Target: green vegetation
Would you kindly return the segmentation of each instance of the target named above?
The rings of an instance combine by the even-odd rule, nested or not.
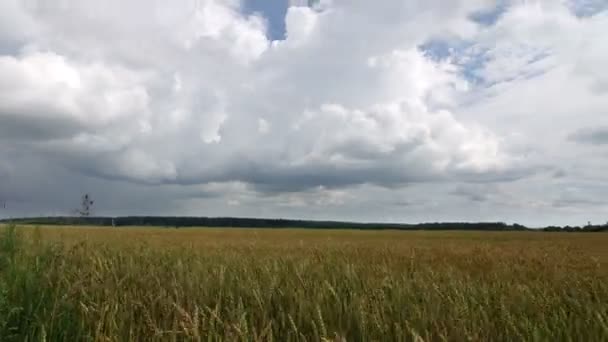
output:
[[[0,220],[0,223],[12,223],[28,225],[73,225],[96,226],[138,226],[175,228],[198,227],[255,228],[281,228],[290,227],[297,228],[363,230],[394,230],[465,231],[526,231],[531,229],[519,224],[507,224],[503,222],[480,222],[476,223],[458,222],[446,222],[413,224],[391,223],[364,223],[333,221],[321,221],[278,219],[246,218],[222,217],[165,217],[161,216],[121,217],[90,217],[90,206],[92,201],[88,195],[83,195],[83,209],[79,209],[80,217],[39,217],[21,218],[6,220]],[[583,227],[577,226],[573,227],[569,226],[561,227],[551,226],[533,231],[563,232],[608,232],[608,224],[593,225],[589,224]]]
[[[509,231],[519,231],[528,230],[524,226],[516,224],[510,225],[500,222],[462,223],[435,223],[413,224],[383,223],[363,223],[332,221],[322,221],[275,219],[220,217],[170,217],[154,216],[132,217],[90,217],[86,214],[79,217],[41,217],[13,219],[9,221],[19,224],[36,225],[76,225],[99,226],[149,226],[177,228],[188,227],[267,228],[283,228],[287,227],[298,228],[331,229],[342,229],[351,230],[355,229],[376,230],[384,230],[388,229],[399,230],[434,230],[438,231],[451,230]],[[90,199],[83,197],[85,201]],[[80,212],[88,212],[87,209]]]
[[[565,341],[608,341],[608,234],[509,232],[433,232],[231,229],[197,229],[179,230],[135,228],[21,227],[8,226],[0,229],[0,341],[7,341],[310,341],[443,341],[502,341],[506,340]]]

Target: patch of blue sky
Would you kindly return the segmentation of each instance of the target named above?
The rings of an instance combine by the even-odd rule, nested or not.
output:
[[[460,73],[470,82],[477,84],[484,81],[479,75],[478,71],[484,66],[488,59],[486,50],[480,51],[475,51],[475,46],[474,42],[462,40],[453,40],[433,39],[418,47],[428,57],[435,61],[449,60],[460,68]]]
[[[266,18],[268,24],[267,33],[269,39],[274,40],[283,40],[285,37],[285,18],[290,2],[289,0],[244,0],[243,7],[245,14],[250,14],[257,13]]]
[[[568,0],[567,3],[568,7],[579,17],[588,17],[604,12],[608,12],[608,0]],[[470,19],[484,26],[490,26],[495,24],[508,9],[513,0],[497,0],[497,4],[488,10],[472,13],[469,17]]]
[[[459,71],[462,76],[473,85],[484,87],[493,87],[496,83],[507,82],[516,79],[524,79],[536,77],[544,72],[533,67],[532,66],[551,56],[550,52],[545,51],[538,51],[531,53],[522,66],[521,73],[509,75],[504,79],[500,80],[489,80],[484,77],[484,70],[487,64],[493,60],[492,53],[489,48],[478,45],[473,41],[453,39],[432,39],[421,45],[419,49],[424,52],[426,56],[436,61],[448,60],[459,67]],[[511,0],[499,0],[493,8],[484,11],[471,14],[469,19],[484,26],[493,26],[509,8]]]
[[[479,70],[481,70],[489,59],[487,55],[487,50],[476,48],[474,42],[463,40],[432,39],[419,47],[426,55],[436,61],[449,59],[454,63],[460,67],[461,73],[469,82],[476,84],[484,84],[484,79],[479,74]],[[495,24],[507,10],[510,2],[509,0],[498,0],[496,4],[492,7],[483,11],[476,12],[469,14],[469,19],[483,26],[491,26]]]
[[[572,0],[568,3],[570,8],[578,17],[586,17],[593,16],[600,13],[604,12],[608,12],[608,0]]]
[[[257,13],[266,18],[268,24],[267,35],[270,40],[281,40],[285,39],[286,31],[285,22],[285,18],[288,8],[293,5],[304,6],[310,6],[312,7],[318,4],[319,0],[243,0],[243,9],[246,14],[250,14]]]
[[[443,61],[448,60],[459,68],[460,75],[473,85],[481,87],[492,87],[499,83],[508,82],[518,79],[529,79],[541,75],[546,71],[543,62],[548,60],[552,55],[551,51],[541,49],[537,51],[528,51],[521,62],[521,70],[507,74],[501,79],[488,79],[484,76],[486,66],[494,60],[493,52],[490,48],[477,45],[475,42],[463,40],[438,40],[432,40],[418,47],[428,57],[435,61]]]
[[[481,25],[487,26],[491,26],[495,24],[507,10],[509,6],[510,0],[497,0],[496,5],[489,9],[472,13],[469,15],[469,19]]]

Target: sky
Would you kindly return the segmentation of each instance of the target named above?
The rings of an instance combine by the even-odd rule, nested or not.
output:
[[[0,217],[73,214],[84,192],[94,197],[94,215],[172,215],[262,217],[345,220],[371,222],[499,221],[531,225],[605,223],[608,219],[608,65],[608,3],[604,0],[394,0],[371,1],[355,0],[181,0],[80,1],[0,0],[0,204]]]

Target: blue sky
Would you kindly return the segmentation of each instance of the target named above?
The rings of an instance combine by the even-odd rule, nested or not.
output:
[[[249,13],[256,13],[254,12],[262,13],[264,17],[266,17],[268,21],[268,35],[273,40],[279,40],[284,38],[285,32],[285,23],[284,21],[285,15],[289,6],[288,0],[245,0],[245,10]]]
[[[507,9],[508,4],[506,0],[498,0],[496,6],[495,6],[489,10],[476,13],[472,14],[472,19],[477,22],[486,25],[490,25],[494,24]]]

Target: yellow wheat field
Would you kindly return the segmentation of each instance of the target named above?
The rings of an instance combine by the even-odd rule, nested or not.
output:
[[[608,233],[492,232],[418,232],[273,229],[183,229],[60,227],[3,227],[0,248],[0,341],[288,341],[503,341],[507,340],[569,341],[608,341]]]

